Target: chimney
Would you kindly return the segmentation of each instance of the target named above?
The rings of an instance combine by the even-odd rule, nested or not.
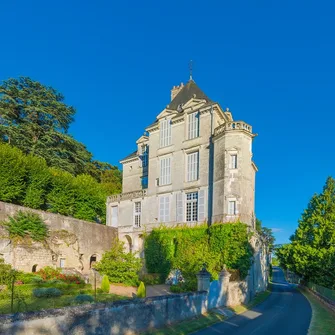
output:
[[[172,90],[171,91],[171,101],[172,101],[184,86],[184,84],[182,83],[178,86],[173,86]]]

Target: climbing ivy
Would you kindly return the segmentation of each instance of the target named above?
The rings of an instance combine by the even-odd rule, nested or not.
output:
[[[251,265],[252,250],[249,243],[250,235],[245,224],[241,223],[230,223],[226,224],[214,224],[209,229],[207,225],[202,225],[192,228],[185,226],[174,228],[161,227],[153,230],[150,234],[145,237],[145,253],[146,267],[150,273],[159,273],[164,280],[172,269],[177,268],[181,270],[185,279],[195,281],[195,275],[200,269],[203,263],[207,263],[207,268],[214,279],[218,278],[218,274],[222,269],[224,265],[229,269],[234,270],[239,272],[241,278],[245,278]]]

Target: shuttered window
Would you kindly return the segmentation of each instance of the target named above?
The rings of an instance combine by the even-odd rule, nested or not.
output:
[[[176,196],[176,219],[177,223],[179,222],[183,222],[184,220],[184,194],[182,193],[177,193]]]
[[[160,147],[165,147],[169,145],[171,145],[171,121],[169,120],[164,120],[160,121]]]
[[[198,220],[199,222],[203,222],[205,219],[205,190],[201,190],[199,191],[198,208]]]
[[[199,135],[199,113],[197,112],[193,113],[188,115],[188,139],[192,139],[198,137]]]
[[[187,181],[193,181],[198,179],[198,172],[199,152],[194,152],[187,155]]]
[[[165,185],[167,185],[171,183],[171,157],[165,157],[167,158],[162,158],[160,161],[160,175],[159,184],[160,186]]]
[[[159,222],[163,223],[171,221],[170,220],[170,196],[161,196],[159,199]]]

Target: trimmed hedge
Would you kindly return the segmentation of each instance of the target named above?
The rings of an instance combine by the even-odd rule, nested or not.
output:
[[[204,262],[207,266],[207,270],[211,273],[213,279],[218,279],[218,274],[222,269],[224,265],[229,269],[238,270],[241,279],[245,278],[251,265],[251,260],[253,253],[249,241],[251,236],[248,232],[246,224],[240,223],[227,223],[225,224],[215,224],[208,228],[208,225],[201,225],[192,228],[185,226],[174,228],[169,228],[163,227],[153,230],[145,239],[145,254],[146,266],[149,273],[159,273],[162,279],[166,279],[171,269],[180,269],[186,281],[193,283],[187,289],[196,289],[196,274],[201,268]]]
[[[58,297],[62,295],[62,291],[56,288],[38,288],[33,290],[33,295],[38,298],[45,298],[54,297]]]

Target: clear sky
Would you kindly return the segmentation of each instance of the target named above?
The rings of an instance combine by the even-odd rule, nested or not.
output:
[[[13,0],[1,2],[0,13],[1,34],[0,55],[0,80],[23,75],[54,87],[65,95],[67,103],[77,107],[76,119],[70,130],[76,139],[86,144],[96,159],[116,164],[122,158],[136,149],[135,142],[169,102],[171,86],[188,81],[188,64],[190,59],[194,59],[194,80],[211,99],[220,103],[223,108],[229,107],[235,119],[247,121],[258,135],[254,141],[254,159],[259,169],[256,181],[256,213],[266,226],[274,229],[278,243],[286,242],[297,226],[297,221],[313,193],[321,191],[326,178],[334,173],[335,85],[335,5],[333,1],[285,0],[184,1],[70,0],[47,1],[43,0]]]

